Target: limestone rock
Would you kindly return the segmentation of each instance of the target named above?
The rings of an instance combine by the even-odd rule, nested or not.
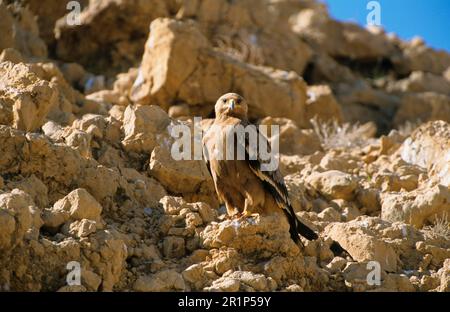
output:
[[[12,125],[14,128],[26,131],[33,131],[38,129],[44,123],[44,119],[56,103],[58,94],[53,84],[39,78],[35,73],[31,71],[30,67],[24,64],[14,64],[10,62],[4,62],[0,64],[0,84],[4,87],[0,91],[1,115],[0,120],[1,124]]]
[[[325,229],[324,235],[339,243],[354,259],[360,262],[369,261],[378,261],[380,264],[383,271],[394,272],[397,270],[397,263],[398,259],[394,248],[384,241],[380,239],[364,225],[369,223],[363,219],[359,218],[358,219],[345,223],[333,223],[327,226]]]
[[[326,85],[319,85],[315,86],[309,86],[307,92],[308,98],[306,104],[306,118],[308,121],[313,118],[316,118],[322,121],[330,121],[335,120],[339,122],[343,121],[343,115],[342,110],[340,106],[337,102],[330,88]]]
[[[179,194],[196,194],[197,199],[201,199],[202,194],[210,195],[214,194],[214,188],[212,179],[204,162],[200,160],[192,160],[178,161],[172,158],[169,147],[163,146],[158,146],[152,151],[149,169],[151,174],[163,185],[170,191]],[[216,205],[216,201],[215,197],[210,197],[208,200],[211,205]]]
[[[244,220],[230,220],[219,223],[213,223],[207,226],[201,234],[201,240],[203,245],[210,248],[218,248],[222,246],[226,246],[234,248],[245,254],[254,253],[256,252],[263,255],[268,255],[279,253],[293,255],[298,254],[298,248],[290,238],[289,231],[289,226],[286,219],[278,216],[257,216]],[[266,237],[272,238],[267,241]]]
[[[183,278],[181,274],[173,270],[165,270],[155,274],[147,276],[142,276],[137,279],[133,287],[135,291],[145,292],[164,291],[181,291],[185,289],[185,284]]]
[[[450,95],[450,82],[443,77],[435,75],[430,73],[426,73],[418,71],[415,71],[407,78],[397,81],[387,88],[389,91],[412,92],[433,92],[448,95]]]
[[[1,37],[0,42],[0,51],[1,51],[7,48],[13,48],[20,52],[27,57],[34,57],[43,58],[47,56],[47,48],[45,44],[39,36],[39,28],[32,13],[29,9],[18,6],[7,6],[4,2],[0,6],[0,30]]]
[[[71,192],[66,196],[55,203],[52,209],[46,210],[44,214],[44,221],[46,226],[52,228],[56,228],[70,219],[82,221],[84,218],[96,222],[100,222],[102,207],[85,189],[80,188]],[[79,229],[81,230],[72,230],[81,234],[85,230]],[[79,225],[85,224],[87,227],[89,223],[83,222]],[[92,232],[92,229],[87,231]]]
[[[284,155],[309,155],[321,150],[320,142],[315,132],[309,129],[301,129],[291,120],[287,118],[277,118],[267,117],[262,119],[259,124],[267,127],[268,138],[271,146],[274,146],[275,142],[278,141],[279,147],[279,152]],[[278,127],[279,131],[279,135],[277,136],[271,132],[273,127]]]
[[[391,221],[402,221],[413,225],[420,228],[427,223],[432,223],[436,217],[441,217],[446,214],[450,214],[450,190],[446,187],[441,185],[437,185],[431,188],[414,190],[414,191],[407,193],[389,193],[381,195],[381,215],[383,219]]]
[[[48,189],[46,185],[39,179],[33,174],[32,175],[20,181],[16,182],[9,183],[8,186],[11,190],[12,189],[16,188],[30,195],[33,201],[38,207],[43,208],[48,205]]]
[[[418,119],[424,122],[436,120],[442,120],[448,123],[450,122],[450,97],[446,95],[432,92],[405,94],[402,98],[399,109],[394,118],[395,125],[399,126],[404,124],[407,122],[416,122]]]
[[[387,56],[395,50],[394,45],[387,38],[383,32],[378,33],[369,31],[355,24],[349,23],[340,23],[330,18],[327,13],[320,10],[306,9],[291,17],[290,21],[293,31],[297,33],[313,44],[318,46],[322,50],[335,57],[345,57],[353,59],[374,59]]]
[[[222,278],[215,281],[214,282],[210,287],[205,288],[206,291],[215,292],[236,292],[240,289],[240,284],[239,280],[231,278]]]
[[[97,225],[96,222],[88,219],[82,219],[82,220],[71,222],[69,225],[68,234],[73,235],[80,238],[82,237],[86,237],[93,233],[95,233],[97,229]]]
[[[186,103],[200,112],[204,112],[203,117],[213,111],[213,106],[218,97],[229,90],[232,85],[239,90],[249,103],[249,113],[252,118],[264,117],[269,115],[275,117],[289,117],[300,125],[304,125],[304,107],[306,99],[306,86],[303,80],[293,72],[276,71],[265,68],[259,68],[234,60],[223,54],[208,48],[206,39],[200,32],[197,26],[190,22],[182,22],[169,19],[158,19],[151,23],[151,31],[147,42],[140,72],[131,91],[132,100],[141,104],[156,104],[167,110],[170,102],[178,101]]]
[[[358,188],[358,183],[356,179],[351,175],[335,170],[332,170],[321,173],[316,173],[308,177],[307,181],[312,187],[325,196],[332,199],[339,199],[350,200],[354,198],[356,189]]]
[[[180,258],[184,256],[186,251],[185,250],[185,241],[182,237],[168,236],[164,239],[163,246],[163,252],[166,257],[173,258]]]
[[[105,71],[111,70],[115,71],[127,68],[134,63],[142,53],[145,39],[148,32],[148,25],[154,18],[168,15],[165,1],[156,0],[148,1],[109,1],[94,1],[84,8],[79,17],[80,25],[71,25],[65,21],[68,16],[61,17],[55,24],[56,52],[58,57],[66,61],[76,61],[90,68],[95,68]],[[72,42],[78,38],[84,38],[84,44],[73,46]],[[99,51],[105,52],[105,57],[99,58]],[[112,63],[106,61],[112,59]]]
[[[392,59],[394,63],[400,72],[423,71],[429,72],[438,75],[442,74],[450,65],[450,55],[442,50],[435,50],[423,44],[415,44],[411,43],[406,45],[401,56]]]
[[[14,189],[9,193],[0,194],[0,249],[3,251],[13,248],[22,242],[23,239],[29,239],[33,238],[36,239],[39,234],[39,230],[42,224],[42,221],[39,215],[39,211],[29,195],[18,189]]]
[[[122,144],[127,151],[151,153],[154,147],[159,144],[158,139],[158,134],[166,130],[167,126],[170,124],[170,120],[166,113],[157,106],[141,106],[128,106],[125,111],[123,125],[124,137]]]
[[[450,168],[449,164],[450,154],[449,140],[450,136],[450,124],[443,121],[434,121],[423,125],[414,131],[411,136],[403,144],[400,151],[402,159],[409,163],[411,163],[427,169],[432,176],[441,184],[445,186],[450,185]]]

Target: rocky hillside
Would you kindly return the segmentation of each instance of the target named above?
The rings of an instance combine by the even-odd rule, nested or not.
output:
[[[67,1],[1,0],[0,13],[0,291],[340,291],[450,291],[450,67],[450,54],[428,48],[420,38],[406,42],[378,28],[365,28],[332,20],[323,4],[312,0],[102,0],[80,1],[79,25],[70,25]],[[214,116],[213,107],[219,95],[232,91],[242,94],[249,102],[251,120],[256,123],[280,125],[280,165],[297,215],[320,234],[320,238],[297,247],[289,237],[287,221],[269,215],[229,221],[216,195],[209,172],[202,160],[176,161],[170,156],[172,125],[183,124],[193,126],[193,116],[203,117],[202,128],[206,129]],[[67,264],[73,260],[81,264],[81,285],[67,285]],[[329,247],[334,239],[349,253],[348,257],[335,257]],[[380,264],[380,283],[367,283],[373,264]]]

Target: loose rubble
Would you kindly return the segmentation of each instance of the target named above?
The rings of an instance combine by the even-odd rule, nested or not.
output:
[[[80,25],[68,25],[67,1],[51,4],[28,0],[26,8],[17,3],[0,3],[0,291],[414,291],[450,292],[450,53],[429,48],[418,38],[405,42],[379,28],[365,28],[331,19],[325,6],[315,0],[171,1],[158,0],[144,1],[81,1]],[[298,246],[290,239],[288,222],[280,216],[256,216],[230,220],[216,195],[212,179],[203,160],[175,160],[171,156],[173,126],[184,125],[205,131],[212,122],[214,103],[221,94],[231,91],[240,93],[248,100],[250,121],[263,125],[280,125],[279,135],[268,138],[280,144],[280,165],[296,215],[320,235],[316,241],[303,240]],[[81,285],[69,285],[66,278],[74,264],[81,267]],[[332,241],[338,242],[347,252],[336,256]],[[367,282],[378,265],[380,274],[377,283]],[[194,117],[203,117],[199,125]]]

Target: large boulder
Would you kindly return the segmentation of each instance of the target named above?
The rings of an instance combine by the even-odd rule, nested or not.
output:
[[[84,189],[80,188],[71,192],[66,196],[55,203],[51,209],[47,209],[44,214],[44,221],[46,226],[52,228],[56,228],[70,219],[79,221],[86,220],[91,220],[95,222],[101,222],[100,218],[102,210],[102,206]]]
[[[431,73],[416,71],[411,73],[409,77],[394,82],[389,85],[387,89],[394,92],[434,92],[443,94],[450,95],[450,82],[443,77]]]
[[[15,189],[11,191],[12,192],[0,194],[0,250],[3,252],[13,248],[22,243],[23,239],[36,239],[39,234],[39,230],[42,224],[42,221],[40,217],[40,212],[29,195],[18,189]]]
[[[450,65],[450,54],[443,50],[436,50],[426,46],[422,40],[413,40],[410,42],[403,44],[403,49],[402,54],[397,56],[392,59],[397,71],[408,74],[413,71],[420,71],[429,72],[440,76]]]
[[[266,126],[269,141],[271,145],[275,144],[279,144],[279,152],[284,155],[307,155],[312,154],[322,149],[321,146],[320,141],[316,133],[310,129],[300,129],[295,122],[287,118],[278,118],[266,117],[259,122],[259,125]],[[279,131],[278,136],[271,132],[272,126],[278,127]]]
[[[136,281],[133,286],[135,291],[145,292],[166,291],[181,291],[185,290],[185,283],[180,273],[169,269],[150,275],[140,276]]]
[[[221,223],[213,223],[207,226],[201,234],[201,241],[203,245],[208,248],[219,248],[223,246],[231,247],[243,254],[252,254],[256,253],[262,256],[267,256],[275,254],[298,255],[299,250],[290,237],[289,230],[289,225],[286,219],[279,216],[275,215],[273,216],[259,216],[246,219],[228,220]]]
[[[305,3],[295,3],[283,1],[256,0],[232,1],[204,1],[188,0],[183,2],[177,14],[177,18],[195,19],[204,33],[215,48],[241,61],[256,65],[262,65],[289,71],[294,71],[301,75],[306,67],[312,55],[312,50],[301,38],[291,31],[288,21],[290,15],[304,8]]]
[[[378,237],[377,233],[369,228],[370,223],[376,222],[376,220],[366,219],[365,217],[361,217],[346,223],[332,223],[325,228],[324,235],[339,243],[352,257],[356,261],[360,262],[379,261],[382,270],[390,272],[395,272],[397,269],[398,258],[396,253],[394,247],[389,244],[385,241]]]
[[[43,40],[39,36],[39,29],[34,16],[28,8],[12,5],[6,6],[4,2],[0,4],[0,52],[7,48],[13,48],[21,53],[26,57],[30,57],[43,58],[47,57],[47,48]]]
[[[124,70],[135,64],[142,53],[144,43],[148,33],[148,25],[156,17],[168,15],[166,2],[161,0],[141,1],[110,0],[106,1],[96,0],[90,2],[88,6],[84,7],[79,17],[80,25],[72,25],[67,22],[67,16],[61,17],[56,23],[55,29],[56,45],[56,53],[60,59],[80,63],[93,71],[110,72],[115,72],[119,70]],[[75,46],[73,42],[81,42]]]
[[[318,50],[326,52],[330,55],[337,58],[356,59],[374,59],[387,57],[395,51],[395,47],[385,34],[377,29],[370,31],[352,23],[343,23],[332,19],[327,13],[322,10],[310,9],[305,9],[292,16],[290,20],[293,31],[297,33]]]
[[[54,30],[56,21],[71,11],[68,8],[68,4],[71,0],[63,0],[55,2],[43,2],[39,0],[28,0],[27,2],[29,10],[33,12],[36,16],[36,21],[39,27],[40,36],[45,42],[49,46],[53,46],[55,42],[55,35]],[[78,4],[80,5],[80,9],[83,9],[89,2],[89,0],[77,0]],[[69,6],[69,8],[74,8],[73,6]]]
[[[182,122],[172,119],[159,106],[151,105],[135,105],[126,107],[124,116],[123,131],[125,136],[121,143],[127,152],[134,153],[144,153],[150,156],[148,171],[152,177],[156,178],[168,191],[177,194],[182,194],[193,201],[203,200],[215,207],[217,204],[213,182],[210,174],[203,159],[194,158],[194,153],[197,148],[192,144],[195,140],[194,125],[191,121]],[[176,143],[175,138],[171,135],[179,135],[171,132],[174,126],[183,126],[189,130],[191,146],[189,153],[192,159],[179,159],[173,155],[173,149]],[[183,148],[188,148],[188,146],[183,146]]]
[[[135,106],[129,106],[125,109],[123,124],[124,140],[123,138],[122,143],[126,151],[150,154],[154,148],[156,146],[160,144],[160,134],[164,132],[167,134],[167,128],[171,122],[169,117],[163,110],[156,106],[144,106],[139,105]]]
[[[332,91],[329,86],[325,85],[309,86],[307,92],[308,98],[306,104],[306,118],[308,121],[313,118],[316,118],[322,121],[331,121],[335,120],[339,122],[343,121],[343,115],[342,110],[340,106],[333,95]]]
[[[38,129],[44,122],[47,115],[56,104],[58,99],[58,93],[53,83],[41,79],[32,71],[30,67],[22,63],[18,64],[14,64],[10,62],[4,62],[0,64],[0,85],[4,87],[0,91],[0,123],[13,126],[14,128],[26,131],[33,131]]]
[[[358,189],[358,183],[357,179],[353,176],[349,174],[336,170],[332,170],[319,173],[314,173],[307,177],[306,182],[310,185],[317,191],[324,196],[330,199],[337,199],[352,200],[356,194],[356,190]]]
[[[404,124],[408,121],[414,123],[418,121],[424,122],[436,120],[442,120],[450,123],[450,96],[431,92],[425,92],[423,93],[408,93],[402,96],[401,102],[399,108],[396,113],[393,122],[398,127]]]
[[[450,158],[450,124],[444,121],[433,121],[425,124],[416,129],[409,138],[404,141],[400,149],[401,158],[408,163],[414,164],[427,169],[431,177],[439,183],[445,186],[450,186],[450,168],[449,164]]]
[[[167,110],[171,103],[182,102],[189,105],[192,113],[205,117],[212,113],[215,102],[221,95],[232,90],[240,93],[249,101],[249,118],[258,118],[267,116],[278,117],[289,117],[301,126],[305,124],[306,85],[302,78],[293,72],[288,72],[266,68],[252,66],[234,59],[209,47],[207,39],[203,36],[196,24],[192,22],[183,22],[165,18],[160,18],[151,23],[151,29],[139,74],[131,91],[131,99],[140,104],[156,104]]]
[[[450,213],[450,190],[446,187],[441,185],[437,185],[431,188],[418,189],[411,192],[407,192],[385,193],[381,195],[381,215],[383,219],[391,221],[402,221],[413,225],[420,228],[425,224],[430,224],[434,222],[436,217],[442,218]]]

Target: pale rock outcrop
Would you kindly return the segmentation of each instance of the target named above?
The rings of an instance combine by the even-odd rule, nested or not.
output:
[[[131,1],[115,0],[101,1],[97,0],[90,2],[88,6],[84,7],[79,17],[80,25],[73,25],[67,22],[70,12],[66,11],[67,15],[62,17],[57,21],[55,26],[56,52],[59,58],[66,61],[77,61],[85,66],[104,71],[112,71],[123,70],[134,64],[143,51],[143,45],[148,32],[148,24],[157,17],[168,15],[168,11],[166,1],[157,0],[147,1]],[[78,40],[82,37],[85,44],[73,45],[72,43]],[[98,58],[99,51],[103,52],[107,57]]]
[[[44,225],[51,228],[56,228],[70,219],[81,221],[85,219],[94,221],[94,223],[101,222],[100,218],[102,210],[102,206],[84,189],[80,188],[71,192],[66,196],[55,203],[53,208],[49,209],[44,212]]]
[[[395,250],[390,244],[379,238],[377,236],[368,226],[370,221],[367,221],[361,217],[346,223],[332,223],[325,228],[324,235],[332,239],[337,242],[351,255],[353,259],[359,262],[378,261],[380,264],[382,269],[389,272],[394,272],[397,270],[398,258]]]
[[[40,217],[40,212],[29,195],[19,189],[15,189],[10,192],[0,194],[0,250],[4,252],[21,244],[24,239],[36,239],[39,234],[39,230],[42,225],[42,221]]]
[[[154,148],[156,146],[162,143],[160,139],[160,133],[165,132],[170,123],[170,119],[166,113],[157,106],[128,106],[125,111],[124,115],[123,126],[124,138],[122,141],[125,150],[135,152],[145,152],[150,154]]]
[[[326,122],[335,120],[339,122],[343,121],[343,115],[342,110],[340,106],[333,95],[332,91],[329,86],[325,85],[317,85],[315,86],[309,86],[307,92],[308,98],[306,102],[306,118],[309,122],[313,117]]]
[[[137,279],[133,287],[137,291],[147,292],[152,291],[181,291],[185,289],[185,284],[181,274],[173,270],[167,270],[148,276],[142,276]]]
[[[390,42],[382,31],[369,31],[355,24],[338,22],[330,18],[327,13],[320,10],[306,9],[291,17],[290,21],[293,31],[301,36],[316,49],[323,51],[334,57],[344,57],[352,59],[374,59],[388,56],[395,51],[395,46]]]
[[[408,122],[414,123],[419,121],[424,122],[438,120],[442,120],[448,123],[450,122],[450,96],[443,94],[439,94],[432,92],[425,92],[423,93],[419,93],[405,94],[402,98],[398,111],[397,111],[393,121],[396,126],[401,126]]]
[[[450,65],[450,56],[445,50],[436,50],[426,46],[422,40],[414,41],[404,44],[402,54],[392,58],[394,64],[401,73],[408,73],[414,71],[420,71],[429,72],[440,76]]]
[[[381,195],[381,215],[383,219],[391,221],[402,221],[413,225],[420,228],[425,224],[435,222],[435,218],[450,214],[450,190],[446,187],[442,185],[437,185],[432,188],[418,189],[408,193],[385,193]]]
[[[300,129],[292,120],[285,118],[278,118],[266,117],[259,122],[259,125],[267,127],[267,136],[271,145],[279,144],[279,153],[286,155],[309,155],[321,150],[320,142],[315,132],[310,129]],[[277,127],[279,132],[278,136],[271,132],[273,127]]]
[[[43,40],[39,36],[39,28],[32,13],[29,9],[18,6],[1,3],[0,6],[0,52],[7,48],[13,48],[20,52],[27,57],[45,58],[47,55],[47,47]]]
[[[298,254],[299,250],[290,238],[289,233],[289,226],[286,219],[279,216],[269,216],[265,217],[261,216],[252,217],[245,220],[230,220],[219,223],[213,223],[207,226],[201,234],[201,239],[203,246],[210,248],[217,248],[224,246],[233,248],[245,254],[256,253],[263,255],[277,254],[278,253],[290,255]],[[269,240],[266,239],[267,236],[272,238]]]
[[[443,121],[435,121],[424,124],[413,132],[409,138],[405,140],[400,150],[400,154],[403,160],[427,169],[430,176],[439,183],[445,186],[450,186],[450,124]]]
[[[349,174],[335,170],[332,170],[319,173],[315,173],[309,176],[305,181],[310,185],[317,191],[324,196],[331,199],[340,199],[349,200],[353,199],[356,194],[356,190],[358,189],[358,180],[353,176]]]
[[[433,92],[448,95],[450,95],[450,82],[443,77],[429,73],[418,71],[416,71],[411,73],[409,77],[395,82],[387,87],[387,90],[393,92],[399,91],[402,92]]]
[[[185,0],[180,8],[175,17],[185,19],[190,18],[197,21],[203,34],[205,34],[215,48],[240,61],[255,65],[262,65],[289,71],[294,71],[300,74],[304,71],[313,53],[312,49],[304,41],[291,31],[288,21],[290,15],[304,7],[305,3],[288,3],[284,1],[248,0],[236,2],[220,1],[207,1]]]
[[[30,66],[23,64],[14,64],[10,62],[0,63],[0,84],[2,88],[0,91],[1,115],[0,120],[1,124],[10,125],[17,129],[28,131],[35,131],[43,124],[47,115],[57,102],[58,93],[54,84],[41,79],[31,70]]]
[[[196,24],[192,22],[183,22],[165,18],[155,20],[151,25],[151,31],[146,44],[146,50],[139,73],[131,91],[131,99],[140,104],[156,104],[167,110],[171,102],[183,102],[189,105],[193,112],[197,112],[204,116],[213,111],[213,106],[219,96],[229,91],[231,87],[245,96],[250,106],[249,114],[251,118],[270,116],[275,117],[289,117],[300,125],[305,125],[306,84],[296,73],[252,66],[235,60],[224,54],[209,48],[207,40],[201,33]]]

